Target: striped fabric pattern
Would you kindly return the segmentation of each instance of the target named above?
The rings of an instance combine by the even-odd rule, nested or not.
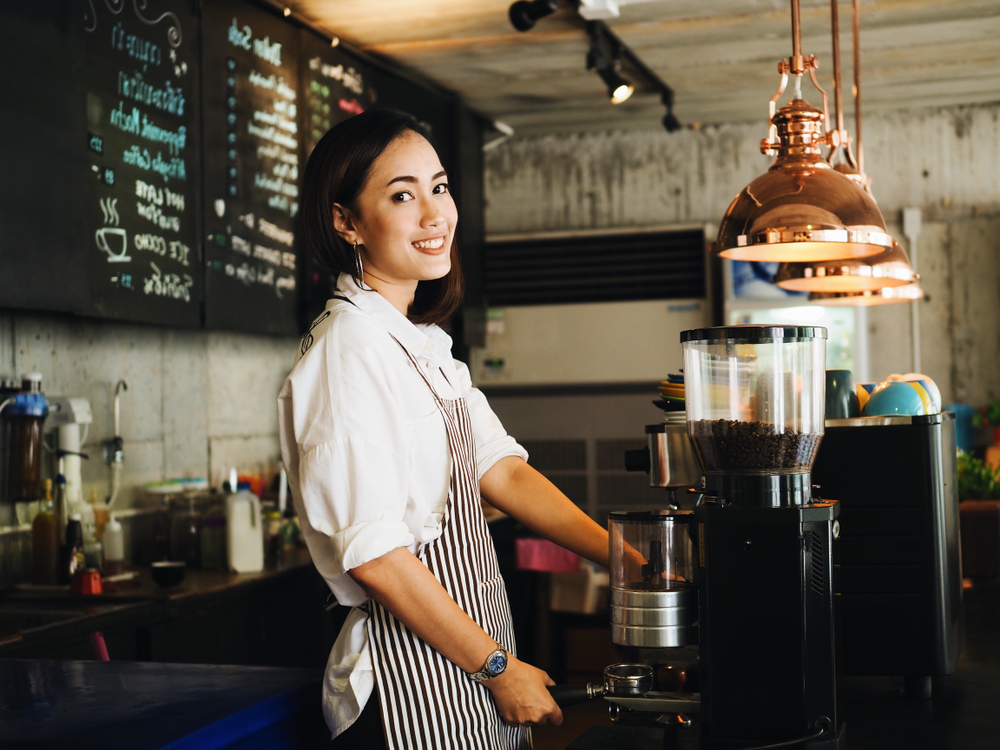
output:
[[[369,604],[368,632],[375,663],[375,674],[388,746],[395,750],[451,748],[477,750],[523,750],[531,747],[530,729],[506,724],[501,718],[487,688],[469,679],[465,672],[434,650],[373,599]],[[413,357],[400,345],[434,396],[444,418],[452,460],[449,496],[440,537],[420,550],[419,557],[458,605],[500,645],[516,654],[510,610],[493,543],[481,509],[476,468],[475,444],[465,399],[441,400]]]

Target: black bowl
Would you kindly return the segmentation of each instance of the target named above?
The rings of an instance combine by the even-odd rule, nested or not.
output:
[[[154,581],[161,587],[169,587],[174,586],[182,582],[185,576],[185,570],[186,566],[183,561],[160,561],[151,563],[151,574]]]

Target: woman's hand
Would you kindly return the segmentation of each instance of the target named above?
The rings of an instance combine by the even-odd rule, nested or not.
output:
[[[481,683],[491,691],[501,717],[510,724],[535,725],[550,723],[556,725],[561,724],[563,719],[562,712],[553,699],[547,687],[555,684],[546,672],[519,660],[509,654],[507,666],[503,674]]]

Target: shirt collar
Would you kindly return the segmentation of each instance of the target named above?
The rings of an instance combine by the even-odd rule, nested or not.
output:
[[[436,325],[414,325],[389,302],[376,291],[359,287],[352,276],[342,272],[337,281],[337,293],[356,305],[359,310],[372,317],[383,327],[414,357],[439,358],[443,356],[451,357],[452,340],[450,336]],[[334,302],[330,300],[327,307]]]

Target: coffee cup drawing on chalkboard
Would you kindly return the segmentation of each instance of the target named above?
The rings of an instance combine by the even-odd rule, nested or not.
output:
[[[127,255],[127,230],[117,227],[120,219],[117,209],[117,198],[114,199],[101,199],[99,203],[103,216],[105,224],[115,224],[114,228],[106,226],[95,231],[95,241],[99,249],[109,255],[108,263],[127,262],[131,261],[131,257]]]
[[[131,257],[126,254],[127,248],[127,234],[126,229],[110,227],[105,227],[98,229],[95,233],[95,241],[100,250],[108,254],[108,263],[127,262],[131,261]]]

